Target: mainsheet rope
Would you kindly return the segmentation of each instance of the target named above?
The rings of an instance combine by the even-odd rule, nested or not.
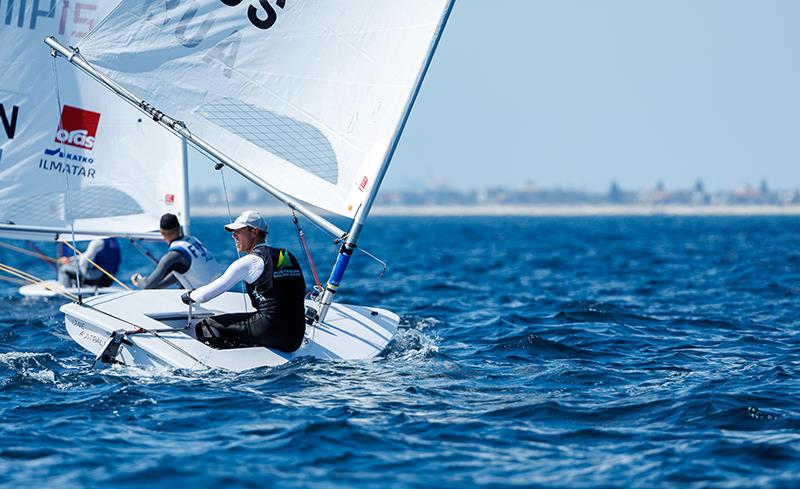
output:
[[[388,266],[386,262],[380,259],[360,246],[355,247],[355,252],[361,252],[374,260],[382,265],[382,270],[378,273],[377,277],[382,278],[387,270]],[[333,240],[333,244],[338,244],[347,238],[345,237],[340,237]],[[313,221],[309,221],[320,230],[327,233],[327,231],[318,224]]]
[[[31,250],[43,256],[39,258],[41,258],[52,268],[57,272],[58,268],[57,260],[53,262],[49,262],[42,257],[47,256],[31,241],[29,240],[25,242]],[[50,259],[49,255],[47,258]]]
[[[55,287],[48,284],[43,280],[33,275],[0,262],[0,270],[23,280],[27,283],[43,285],[46,289],[54,292],[74,301],[78,300],[79,297],[65,290],[60,284]]]
[[[211,367],[185,350],[168,339],[161,336],[157,333],[164,333],[179,332],[183,330],[172,328],[158,329],[150,329],[144,328],[136,324],[107,312],[92,305],[84,305],[84,307],[88,307],[98,312],[121,322],[125,323],[134,327],[134,329],[127,331],[123,331],[123,335],[146,334],[150,334],[191,359],[203,366],[210,369]],[[188,326],[183,328],[184,331]]]
[[[58,260],[42,253],[37,251],[33,251],[18,247],[4,242],[0,242],[0,246],[7,249],[38,258],[44,261],[51,263],[56,263]]]
[[[0,276],[0,280],[1,280],[12,283],[18,285],[26,285],[29,283],[23,280],[10,277]]]
[[[131,244],[137,251],[148,259],[154,264],[158,264],[158,260],[145,248],[137,242],[140,240],[133,238],[128,238]]]

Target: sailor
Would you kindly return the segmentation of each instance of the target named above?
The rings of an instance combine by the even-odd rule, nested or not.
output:
[[[215,279],[220,275],[220,267],[209,250],[196,238],[191,236],[184,236],[178,218],[174,214],[168,213],[161,216],[160,223],[160,233],[162,237],[169,245],[169,250],[159,261],[155,269],[146,278],[137,272],[132,275],[130,279],[132,284],[142,289],[166,288],[178,282],[184,289],[194,289]]]
[[[247,210],[223,228],[231,233],[238,251],[248,253],[232,263],[220,278],[202,287],[184,294],[181,298],[187,305],[193,302],[204,303],[220,295],[241,281],[245,281],[247,293],[256,312],[223,314],[205,318],[196,325],[197,338],[216,348],[231,348],[249,346],[263,346],[287,352],[295,351],[302,345],[305,329],[305,284],[302,271],[295,256],[285,249],[266,246],[267,225],[259,212]]]
[[[102,287],[107,287],[111,285],[113,276],[118,271],[121,260],[120,248],[116,238],[99,238],[91,240],[84,253],[79,256],[63,256],[58,259],[59,264],[58,277],[59,283],[65,287],[70,287],[75,285],[77,281],[77,275],[80,274],[81,285],[88,285]],[[97,265],[92,265],[90,261]]]

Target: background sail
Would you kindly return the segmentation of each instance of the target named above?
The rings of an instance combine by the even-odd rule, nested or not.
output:
[[[292,197],[351,218],[367,196],[385,156],[447,4],[448,0],[264,0],[245,2],[238,0],[148,1],[124,0],[79,46],[84,57],[117,82],[172,117],[183,120],[194,134]]]
[[[168,211],[180,214],[185,201],[180,141],[141,115],[138,111],[66,63],[56,63],[63,110],[59,110],[53,60],[42,40],[47,35],[57,35],[71,44],[86,34],[117,2],[106,0],[88,0],[79,2],[7,2],[0,17],[0,205],[0,235],[15,238],[53,239],[53,233],[42,230],[70,229],[70,220],[74,219],[76,233],[104,231],[113,234],[142,234],[157,230],[160,215]],[[37,230],[21,234],[16,227]]]

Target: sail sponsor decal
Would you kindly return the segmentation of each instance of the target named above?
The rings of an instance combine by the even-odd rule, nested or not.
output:
[[[56,131],[54,142],[62,144],[54,148],[45,148],[43,157],[39,159],[38,167],[44,171],[62,173],[92,179],[96,177],[96,168],[93,167],[95,162],[94,158],[74,150],[66,151],[66,145],[72,146],[85,151],[91,151],[95,146],[97,130],[101,114],[74,106],[64,105],[61,115],[60,124]]]
[[[91,150],[94,146],[97,128],[101,114],[72,106],[64,105],[61,115],[61,123],[56,133],[55,141],[61,143],[85,149]]]
[[[5,8],[0,13],[0,17],[3,27],[13,27],[35,31],[39,30],[51,34],[57,28],[58,35],[67,35],[76,39],[84,36],[96,25],[98,5],[96,1],[88,0],[75,1],[71,0],[33,0],[31,8],[26,8],[31,0],[6,0]]]
[[[72,175],[94,179],[96,175],[96,169],[84,165],[93,165],[94,159],[86,156],[62,151],[58,148],[44,150],[44,157],[40,158],[38,167],[43,170],[52,172],[65,173]]]

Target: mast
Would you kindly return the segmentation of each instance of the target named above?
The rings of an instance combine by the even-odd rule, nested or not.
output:
[[[357,210],[346,239],[342,245],[320,302],[320,309],[317,317],[320,322],[324,321],[325,317],[352,255],[364,224],[374,202],[381,184],[398,144],[429,67],[447,21],[456,0],[450,0],[441,17],[435,33],[429,45],[427,56],[419,71],[415,85],[404,109],[403,115],[397,124],[392,142],[386,152],[381,166],[373,184],[363,205]]]
[[[292,209],[300,213],[335,237],[344,238],[345,232],[318,214],[279,190],[262,178],[244,167],[215,148],[204,140],[192,134],[183,122],[167,115],[145,101],[140,99],[102,73],[96,70],[93,66],[80,56],[78,49],[62,45],[54,36],[47,36],[44,41],[50,47],[52,56],[62,55],[71,63],[103,85],[146,114],[159,124],[177,136],[184,139],[205,154],[227,166],[272,195]]]
[[[188,173],[188,144],[186,138],[182,136],[181,141],[182,173],[183,181],[183,206],[182,210],[183,216],[183,231],[184,235],[189,236],[191,235],[190,202]]]

